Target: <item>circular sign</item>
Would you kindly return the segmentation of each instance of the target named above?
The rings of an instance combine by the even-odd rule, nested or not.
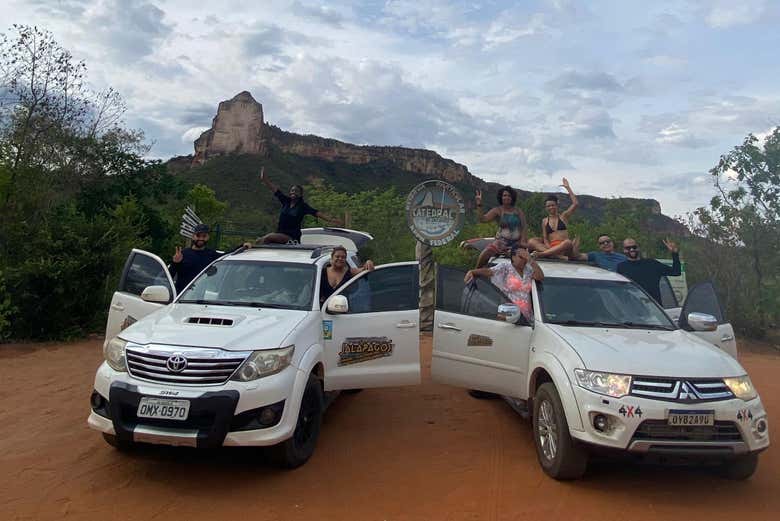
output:
[[[408,226],[413,234],[419,241],[432,246],[443,246],[455,238],[463,225],[465,214],[465,206],[461,195],[456,188],[445,182],[437,180],[431,180],[420,184],[413,188],[407,198],[405,206]]]

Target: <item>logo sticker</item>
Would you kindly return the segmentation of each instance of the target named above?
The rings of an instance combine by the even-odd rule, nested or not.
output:
[[[349,337],[342,343],[338,365],[341,366],[355,364],[384,357],[388,357],[392,355],[394,347],[392,340],[386,337]]]
[[[468,338],[467,342],[467,346],[472,347],[492,346],[493,342],[492,338],[483,335],[471,334]]]
[[[751,419],[752,421],[753,417],[752,412],[748,409],[742,409],[737,412],[737,420],[741,422],[742,423],[748,423]]]
[[[631,418],[636,417],[641,418],[643,414],[641,407],[637,406],[633,406],[629,405],[629,406],[622,405],[618,411],[620,415],[624,417]]]
[[[166,362],[166,366],[170,372],[179,373],[186,369],[188,362],[186,358],[182,355],[177,353],[168,358]]]
[[[462,197],[456,188],[445,182],[437,180],[431,180],[420,184],[413,188],[407,197],[405,208],[408,226],[416,239],[425,244],[432,246],[443,246],[455,238],[463,225],[465,214],[465,205]]]
[[[322,320],[322,332],[324,340],[332,340],[333,328],[333,324],[332,320]]]

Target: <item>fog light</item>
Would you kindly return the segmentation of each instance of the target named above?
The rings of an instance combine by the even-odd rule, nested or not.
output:
[[[609,427],[609,420],[605,415],[601,414],[597,414],[593,419],[593,425],[596,430],[600,432],[606,432]]]
[[[272,407],[265,407],[261,412],[259,416],[259,420],[261,424],[266,425],[274,425],[277,421],[277,414],[276,410]]]
[[[98,392],[94,391],[91,395],[90,402],[93,409],[100,409],[103,403],[103,398]]]
[[[760,418],[762,419],[757,420],[755,425],[755,429],[756,433],[762,436],[767,432],[768,426],[767,422],[764,418]]]

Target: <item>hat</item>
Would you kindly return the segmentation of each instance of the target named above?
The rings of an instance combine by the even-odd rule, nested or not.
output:
[[[193,232],[194,234],[205,233],[209,233],[210,229],[208,225],[206,224],[201,223],[201,224],[196,225]]]

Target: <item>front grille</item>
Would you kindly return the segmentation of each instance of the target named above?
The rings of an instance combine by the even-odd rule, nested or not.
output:
[[[681,379],[646,377],[632,377],[630,394],[638,397],[683,403],[694,403],[710,401],[717,401],[731,399],[734,395],[721,379]]]
[[[714,426],[676,426],[670,425],[664,420],[644,420],[635,432],[632,441],[654,441],[677,442],[739,442],[743,439],[737,427],[733,422],[725,421],[715,421]]]
[[[138,378],[158,382],[197,385],[208,385],[221,384],[228,380],[249,354],[248,352],[234,352],[212,349],[180,349],[165,347],[167,348],[126,348],[126,356],[128,369],[131,375]],[[177,357],[178,364],[169,364],[171,357]],[[176,368],[185,366],[182,370],[174,371],[169,368],[172,365]],[[186,364],[182,364],[180,358],[186,359]]]

